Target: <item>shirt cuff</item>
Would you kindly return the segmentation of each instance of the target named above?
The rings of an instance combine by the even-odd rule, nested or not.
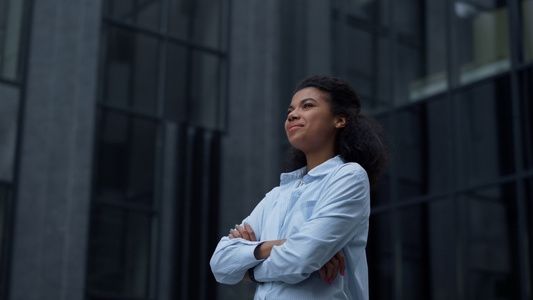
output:
[[[244,247],[240,247],[238,256],[238,258],[239,256],[243,266],[250,268],[255,266],[265,260],[263,259],[256,259],[254,253],[256,247],[265,242],[257,241],[250,241],[242,239],[242,241],[238,241],[241,243],[247,245]]]

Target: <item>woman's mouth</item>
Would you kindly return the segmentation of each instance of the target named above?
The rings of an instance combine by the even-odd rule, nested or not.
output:
[[[303,127],[303,125],[299,124],[294,124],[288,127],[288,129],[289,132],[296,130],[299,128]]]

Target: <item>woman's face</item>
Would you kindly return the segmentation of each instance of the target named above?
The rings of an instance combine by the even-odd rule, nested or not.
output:
[[[302,151],[307,155],[316,152],[327,150],[329,151],[334,148],[335,137],[337,130],[345,125],[345,118],[333,115],[330,110],[330,104],[326,99],[326,95],[321,91],[313,87],[307,87],[295,93],[289,106],[287,118],[285,122],[285,130],[289,141],[292,146]]]

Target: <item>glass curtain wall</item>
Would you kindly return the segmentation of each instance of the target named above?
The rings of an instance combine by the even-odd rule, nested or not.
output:
[[[21,104],[21,99],[22,74],[20,66],[24,57],[24,48],[21,41],[27,29],[27,13],[29,9],[26,1],[7,0],[0,2],[0,299],[7,299],[8,280],[10,260],[13,207],[16,182],[15,174],[18,138],[20,127],[19,112]]]
[[[370,299],[531,299],[532,252],[528,245],[533,235],[531,181],[533,169],[533,125],[532,70],[531,1],[466,0],[462,1],[430,0],[370,1],[333,1],[332,19],[334,26],[332,46],[334,74],[348,79],[363,97],[367,112],[380,120],[386,129],[391,145],[392,161],[379,190],[373,195],[370,232],[367,248],[370,272]]]
[[[9,80],[14,80],[18,79],[19,67],[19,63],[21,55],[21,36],[23,28],[23,24],[22,20],[24,15],[24,11],[25,1],[18,1],[9,0],[0,2],[0,77]]]
[[[207,226],[198,228],[198,234],[205,234],[200,239],[183,232],[190,232],[195,220],[187,217],[202,213],[203,217],[214,215],[216,196],[218,137],[223,129],[224,74],[226,61],[227,2],[211,0],[194,1],[184,0],[106,0],[104,4],[100,90],[98,105],[94,182],[88,257],[86,294],[88,299],[156,299],[160,297],[191,299],[208,299],[215,291],[207,275],[208,266],[198,264],[193,267],[183,264],[193,256],[197,259],[208,261],[199,254],[188,250],[209,248],[211,239],[209,234],[217,231]],[[195,176],[195,170],[203,170],[202,176]],[[189,166],[188,161],[198,163]],[[169,282],[166,288],[162,282]]]

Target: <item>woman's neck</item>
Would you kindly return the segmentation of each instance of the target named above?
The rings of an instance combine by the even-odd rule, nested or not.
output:
[[[312,154],[306,154],[307,168],[307,172],[308,172],[319,165],[332,158],[336,155],[334,151],[329,151],[327,152],[318,153]]]

